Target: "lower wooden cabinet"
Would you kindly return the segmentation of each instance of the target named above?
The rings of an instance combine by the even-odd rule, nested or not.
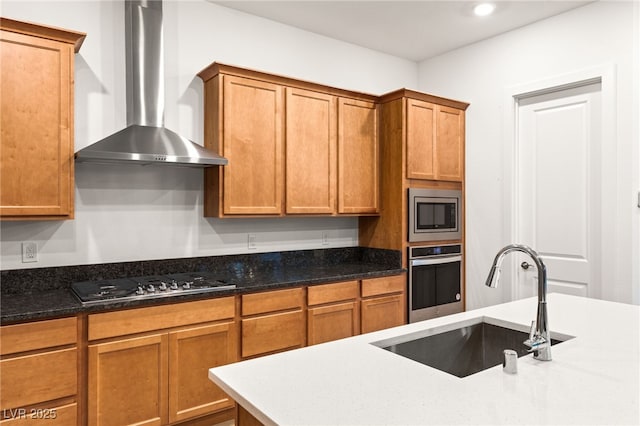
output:
[[[307,336],[308,345],[322,343],[356,335],[360,333],[360,325],[359,304],[357,300],[359,293],[359,281],[344,282],[308,287]]]
[[[361,290],[362,295],[361,310],[361,332],[366,333],[405,324],[407,319],[406,306],[406,274],[396,276],[363,280]]]
[[[67,318],[34,322],[0,327],[0,409],[2,414],[0,424],[19,425],[46,424],[57,425],[77,425],[78,361],[77,334],[77,318]]]
[[[177,423],[234,407],[234,401],[208,379],[207,369],[237,361],[238,345],[237,325],[235,321],[235,297],[227,298],[89,315],[89,336],[96,335],[109,338],[91,342],[88,347],[88,424],[93,425],[163,425]],[[153,324],[169,324],[174,327],[140,334],[140,327],[146,327],[151,320]],[[207,322],[193,324],[196,319],[195,312],[200,312],[200,319]],[[108,326],[122,335],[107,335]],[[132,335],[126,335],[127,330],[132,331]]]
[[[234,403],[232,399],[208,379],[208,370],[213,367],[230,363],[236,360],[237,343],[237,328],[233,322],[191,328],[169,333],[169,421],[173,423],[197,416],[233,407]]]
[[[366,333],[397,326],[405,324],[405,317],[404,308],[405,304],[404,295],[392,295],[384,297],[378,297],[362,301],[362,333]]]
[[[76,402],[70,404],[42,408],[18,409],[8,410],[3,414],[10,419],[0,421],[0,425],[5,426],[36,426],[40,425],[53,426],[78,426],[78,410]]]
[[[132,424],[159,425],[167,423],[168,362],[168,334],[157,334],[149,336],[125,339],[113,342],[89,345],[89,354],[88,421],[90,425],[127,425]]]
[[[208,425],[233,418],[237,406],[233,400],[208,379],[208,369],[236,361],[325,342],[403,324],[406,318],[406,276],[398,276],[357,280],[167,305],[90,314],[86,318],[65,318],[0,327],[0,407],[5,417],[0,419],[0,425],[22,426],[42,424],[41,420],[49,420],[46,424],[55,426],[96,425]],[[87,340],[78,341],[79,330],[83,329]],[[80,389],[85,372],[87,388]],[[239,416],[236,424],[244,424]]]
[[[242,315],[241,325],[242,331],[241,345],[242,351],[242,357],[246,358],[298,348],[305,346],[305,336],[306,324],[303,311],[305,288],[295,288],[293,289],[279,290],[245,295],[241,297]]]

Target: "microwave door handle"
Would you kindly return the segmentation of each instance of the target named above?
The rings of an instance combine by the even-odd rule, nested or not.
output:
[[[458,262],[462,260],[462,256],[449,256],[447,257],[431,258],[427,258],[415,259],[411,260],[411,266],[419,266],[439,264]]]

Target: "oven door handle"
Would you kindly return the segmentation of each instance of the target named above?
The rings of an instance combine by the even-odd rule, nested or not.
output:
[[[462,260],[462,255],[456,256],[450,256],[434,258],[425,258],[415,259],[411,260],[411,266],[420,266],[440,264],[458,262]]]

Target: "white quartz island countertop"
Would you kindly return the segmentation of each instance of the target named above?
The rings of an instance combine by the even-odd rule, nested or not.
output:
[[[452,324],[483,318],[488,322],[526,331],[536,314],[537,298],[531,298],[398,327],[211,369],[208,376],[257,419],[267,425],[403,425],[484,424],[587,425],[640,424],[640,307],[636,306],[550,293],[548,297],[549,325],[553,337],[576,336],[552,347],[553,361],[539,361],[528,355],[518,359],[518,374],[505,374],[500,365],[463,378],[457,377],[384,350],[372,343],[409,340],[405,336],[422,337],[438,330],[455,328]]]

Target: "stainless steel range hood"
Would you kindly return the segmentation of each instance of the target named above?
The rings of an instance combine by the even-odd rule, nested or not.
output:
[[[175,165],[195,167],[206,167],[224,165],[228,163],[226,159],[164,127],[164,63],[161,0],[125,0],[126,50],[127,127],[122,130],[75,153],[76,161],[117,162]]]

